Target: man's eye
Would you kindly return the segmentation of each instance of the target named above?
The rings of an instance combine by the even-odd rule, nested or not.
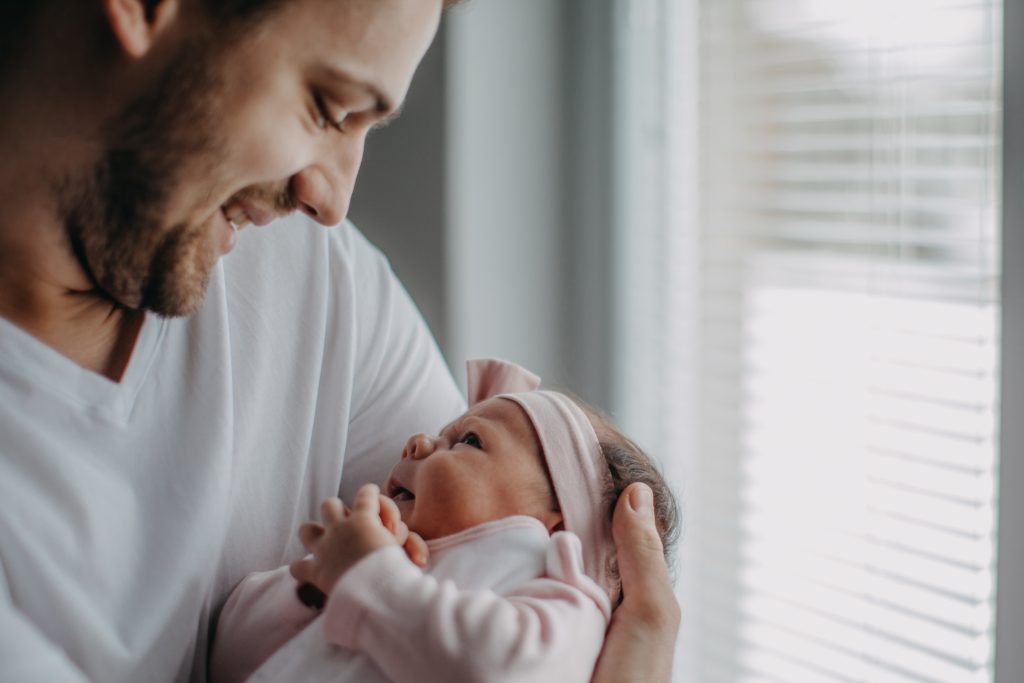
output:
[[[348,112],[344,112],[340,118],[334,118],[323,96],[318,91],[314,95],[314,99],[317,115],[317,126],[325,130],[329,127],[343,132],[343,125]]]
[[[472,432],[468,432],[462,438],[460,442],[468,445],[475,448],[481,448],[482,444],[479,438],[476,434]]]

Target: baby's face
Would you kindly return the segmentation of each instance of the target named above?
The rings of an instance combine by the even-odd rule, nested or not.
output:
[[[502,398],[492,398],[477,404],[434,437],[418,434],[411,436],[383,491],[395,500],[407,525],[427,540],[457,532],[481,523],[517,514],[537,517],[551,530],[561,519],[538,440],[531,424],[518,404]]]

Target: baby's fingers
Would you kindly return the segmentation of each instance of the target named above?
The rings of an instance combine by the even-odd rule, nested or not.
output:
[[[385,527],[393,532],[395,524],[401,520],[401,514],[393,500],[382,494],[379,496],[380,514],[380,518]]]
[[[365,484],[358,490],[353,507],[353,512],[358,513],[365,513],[375,517],[379,517],[381,513],[380,502],[380,491],[378,486],[374,484]]]
[[[402,545],[407,555],[412,562],[421,567],[426,565],[429,555],[429,551],[426,543],[420,535],[414,532],[408,532],[408,537]]]
[[[321,506],[321,517],[325,524],[335,523],[340,521],[346,516],[342,502],[339,498],[333,497],[325,500]]]
[[[289,571],[299,584],[307,583],[311,583],[315,574],[314,565],[312,558],[308,557],[297,561],[290,564]]]
[[[313,522],[306,522],[299,527],[298,536],[302,544],[307,550],[312,551],[315,544],[321,539],[325,532],[324,527],[320,524]]]
[[[379,498],[380,510],[380,518],[382,523],[392,534],[399,545],[404,545],[409,533],[407,525],[401,520],[401,514],[393,500],[385,495],[381,494]]]

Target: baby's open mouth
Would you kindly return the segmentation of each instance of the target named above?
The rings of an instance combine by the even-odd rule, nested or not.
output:
[[[396,501],[410,501],[415,499],[415,494],[408,489],[393,481],[389,481],[386,488],[386,495]]]

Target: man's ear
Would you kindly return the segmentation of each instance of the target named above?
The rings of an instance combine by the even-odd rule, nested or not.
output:
[[[147,12],[147,0],[103,0],[103,7],[112,31],[116,39],[126,53],[133,58],[142,57],[148,52],[165,29],[172,24],[179,8],[179,0],[160,0]]]

